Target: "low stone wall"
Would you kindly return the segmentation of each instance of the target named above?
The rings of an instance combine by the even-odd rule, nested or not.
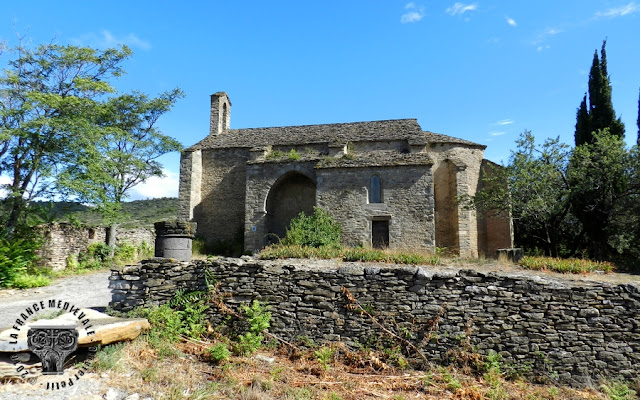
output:
[[[38,255],[41,260],[41,265],[57,270],[66,269],[66,262],[69,255],[77,256],[81,251],[86,249],[91,244],[95,242],[105,242],[106,234],[106,228],[102,227],[95,227],[91,228],[79,227],[66,223],[51,223],[53,224],[43,225],[39,227],[45,242],[38,251]],[[127,242],[136,245],[146,241],[152,247],[156,236],[152,230],[141,228],[117,228],[116,243],[123,243]]]
[[[219,292],[232,294],[224,302],[232,308],[256,298],[269,304],[273,316],[270,331],[288,341],[303,336],[318,341],[342,341],[350,345],[365,343],[384,334],[369,318],[346,308],[349,303],[342,290],[343,286],[379,320],[399,331],[407,330],[415,335],[414,341],[428,358],[436,363],[447,362],[453,351],[465,348],[484,354],[494,351],[502,355],[505,363],[541,374],[556,376],[560,382],[576,385],[586,384],[603,377],[637,378],[640,371],[640,297],[639,288],[636,284],[614,285],[603,283],[543,279],[533,274],[482,272],[467,270],[435,270],[428,267],[399,267],[386,265],[313,261],[310,266],[298,261],[263,261],[246,258],[239,259],[219,259],[211,261],[179,262],[158,258],[112,271],[110,286],[113,291],[112,308],[125,311],[139,305],[148,306],[167,302],[179,288],[193,290],[205,288],[205,270],[209,269],[219,284]],[[214,323],[219,323],[223,316],[216,311],[211,316]]]

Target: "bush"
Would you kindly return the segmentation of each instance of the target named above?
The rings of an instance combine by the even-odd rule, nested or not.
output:
[[[138,251],[137,247],[130,243],[125,242],[115,247],[114,254],[114,262],[118,265],[124,265],[128,263],[132,263],[136,261]]]
[[[29,268],[33,266],[37,258],[34,251],[40,246],[38,241],[31,239],[24,239],[20,238],[11,240],[0,237],[0,287],[11,287],[15,279]]]
[[[209,348],[208,351],[213,361],[218,364],[228,360],[231,354],[226,343],[217,343],[217,344]]]
[[[47,276],[43,275],[31,275],[22,273],[16,276],[15,276],[11,284],[11,287],[19,289],[25,289],[30,288],[47,286],[51,283],[51,279]]]
[[[331,246],[336,247],[340,247],[341,227],[328,213],[317,207],[314,207],[314,213],[308,217],[303,211],[298,216],[291,220],[290,225],[287,229],[285,238],[281,242],[286,245],[293,245],[315,247]]]

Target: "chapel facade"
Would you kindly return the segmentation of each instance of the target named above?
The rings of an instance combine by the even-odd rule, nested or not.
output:
[[[484,172],[490,173],[490,162],[483,158],[485,146],[465,140],[422,130],[416,119],[243,129],[230,129],[231,101],[226,93],[218,92],[211,96],[210,132],[203,140],[183,151],[180,164],[179,218],[197,223],[197,233],[209,242],[242,242],[246,251],[256,252],[285,235],[290,220],[301,212],[311,213],[316,205],[331,214],[342,226],[342,241],[344,245],[434,251],[437,246],[464,257],[494,257],[498,248],[512,248],[513,238],[511,219],[489,215],[481,215],[460,205],[456,200],[463,195],[474,195],[481,187],[481,177]]]

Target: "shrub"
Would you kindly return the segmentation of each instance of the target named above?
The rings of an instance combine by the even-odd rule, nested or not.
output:
[[[33,266],[37,258],[35,251],[40,245],[38,241],[31,239],[25,239],[21,238],[15,239],[7,239],[0,236],[0,287],[6,287],[11,286],[16,278],[23,273],[26,272],[29,267]]]
[[[228,360],[231,354],[228,347],[227,343],[218,343],[208,349],[208,351],[214,362],[218,364]]]
[[[32,275],[22,273],[16,276],[15,276],[11,284],[11,287],[19,289],[25,289],[30,288],[47,286],[51,283],[51,279],[44,275]]]
[[[124,264],[135,262],[137,257],[138,249],[132,243],[125,242],[115,247],[114,254],[114,262],[118,265],[126,265]]]
[[[282,243],[286,245],[293,245],[315,247],[329,246],[340,247],[341,227],[328,213],[317,207],[314,207],[314,213],[308,217],[303,211],[296,217],[292,219]]]

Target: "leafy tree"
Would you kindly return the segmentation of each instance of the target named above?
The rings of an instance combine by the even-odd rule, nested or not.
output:
[[[570,152],[569,146],[560,142],[559,139],[548,139],[541,145],[536,145],[534,136],[529,131],[525,131],[516,142],[518,148],[512,152],[507,166],[494,169],[483,177],[483,188],[473,199],[473,206],[484,211],[493,210],[512,216],[518,245],[544,249],[546,254],[556,256],[572,244],[571,240],[576,236],[576,226],[570,219],[569,186],[566,175]]]
[[[575,142],[576,146],[594,142],[593,133],[599,130],[608,129],[611,134],[616,136],[623,137],[625,129],[623,124],[620,118],[616,118],[611,98],[612,90],[607,68],[606,49],[606,39],[602,46],[599,59],[597,50],[595,51],[592,64],[589,75],[588,89],[589,101],[588,108],[586,94],[583,99],[577,113],[577,118],[575,134]]]
[[[18,56],[8,62],[8,67],[0,77],[0,173],[6,174],[12,181],[3,188],[9,192],[4,200],[6,213],[0,217],[9,235],[13,235],[16,227],[25,222],[29,201],[39,195],[46,195],[57,177],[61,167],[77,162],[77,156],[95,139],[98,132],[94,123],[102,97],[115,91],[107,81],[124,73],[119,64],[132,54],[126,46],[102,51],[89,48],[49,44],[39,46],[34,51],[19,45],[14,51]]]
[[[574,214],[581,222],[590,244],[589,254],[596,259],[604,259],[611,256],[615,249],[619,254],[627,249],[632,241],[633,229],[628,223],[638,216],[631,210],[638,210],[637,206],[631,206],[632,199],[638,200],[638,183],[637,148],[631,151],[626,148],[623,140],[620,136],[610,133],[607,128],[593,133],[593,143],[578,146],[574,149],[568,169],[568,179],[571,189],[571,202]]]
[[[95,204],[111,228],[108,237],[110,246],[115,245],[115,230],[118,222],[122,220],[122,203],[128,196],[130,189],[154,176],[163,177],[162,166],[156,159],[169,152],[181,150],[182,146],[178,141],[161,133],[157,128],[157,121],[164,113],[168,112],[179,98],[183,97],[183,92],[178,89],[162,93],[158,98],[150,98],[146,95],[137,92],[121,95],[110,99],[101,106],[96,120],[102,134],[93,145],[85,147],[86,150],[76,162],[68,165],[61,175],[59,182],[60,189],[76,195],[83,201]]]

